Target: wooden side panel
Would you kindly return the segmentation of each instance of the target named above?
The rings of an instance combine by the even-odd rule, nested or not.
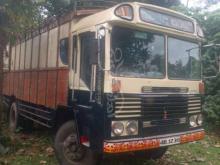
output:
[[[38,76],[38,72],[34,71],[31,73],[31,77],[30,92],[30,102],[35,103],[36,105],[37,101],[37,88]]]
[[[3,74],[3,93],[4,95],[8,95],[9,93],[9,84],[10,86],[9,81],[9,73],[7,72]]]
[[[24,72],[20,72],[19,75],[19,88],[18,93],[19,91],[18,95],[18,98],[21,99],[23,99],[24,91]]]
[[[14,81],[13,83],[14,79],[14,73],[12,72],[11,71],[9,76],[10,82],[10,90],[9,94],[12,95],[13,95],[13,87]]]
[[[29,102],[30,88],[30,72],[25,72],[24,75],[24,98],[23,96],[24,101],[25,101]]]
[[[57,70],[51,70],[47,72],[49,73],[48,74],[47,78],[48,76],[47,83],[47,89],[46,106],[50,108],[55,108],[56,96],[56,86],[57,74]]]
[[[47,71],[39,71],[38,83],[37,100],[37,104],[41,105],[45,105],[46,101],[45,102],[46,96],[46,91],[47,75]]]
[[[16,96],[18,99],[20,92],[19,86],[20,84],[20,80],[19,82],[20,78],[20,72],[17,72],[16,75],[17,80],[16,85]]]
[[[57,105],[61,105],[65,106],[67,105],[68,91],[68,69],[61,69],[63,70],[59,70],[58,73],[57,89]]]
[[[18,97],[19,81],[19,73],[18,72],[14,72],[14,88],[13,93],[15,97]]]

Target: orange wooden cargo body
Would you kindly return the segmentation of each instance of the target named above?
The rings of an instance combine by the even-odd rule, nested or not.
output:
[[[9,67],[4,70],[3,94],[6,96],[13,96],[17,99],[30,103],[35,104],[49,108],[54,109],[58,106],[67,106],[68,98],[68,73],[69,75],[68,63],[63,63],[60,57],[60,41],[64,39],[68,41],[70,40],[69,36],[71,33],[71,20],[73,13],[69,14],[59,18],[59,20],[55,20],[53,19],[49,21],[45,25],[26,34],[26,36],[21,39],[18,39],[16,44],[10,47],[9,63]],[[68,55],[66,58],[68,59]]]

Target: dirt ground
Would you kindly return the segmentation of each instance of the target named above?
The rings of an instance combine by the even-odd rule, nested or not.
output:
[[[203,141],[196,142],[187,144],[170,147],[165,156],[161,159],[156,161],[137,158],[131,155],[128,156],[112,157],[107,158],[101,161],[100,165],[220,165],[220,136],[213,134],[208,133]],[[8,146],[8,153],[4,155],[0,155],[0,165],[58,165],[52,146],[52,141],[51,134],[45,130],[40,129],[36,130],[31,134],[18,133],[12,136],[8,132],[6,128],[1,133],[5,135],[0,138],[0,139],[4,146]]]

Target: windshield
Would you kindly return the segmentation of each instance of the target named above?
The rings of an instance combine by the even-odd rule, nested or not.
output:
[[[168,72],[169,78],[174,79],[185,79],[196,80],[201,79],[201,65],[200,56],[199,45],[195,43],[182,40],[174,38],[168,38]]]
[[[150,32],[140,31],[119,27],[114,27],[112,33],[111,46],[111,70],[114,76],[120,76],[128,77],[149,78],[164,78],[165,74],[165,41],[164,36],[156,34]]]

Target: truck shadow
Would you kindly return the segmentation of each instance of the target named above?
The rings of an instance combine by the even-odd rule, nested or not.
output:
[[[122,155],[110,156],[106,157],[101,161],[100,161],[99,165],[155,165],[157,164],[156,161],[152,160],[148,160],[143,158],[139,158],[137,157],[133,154],[125,154],[127,155]]]

